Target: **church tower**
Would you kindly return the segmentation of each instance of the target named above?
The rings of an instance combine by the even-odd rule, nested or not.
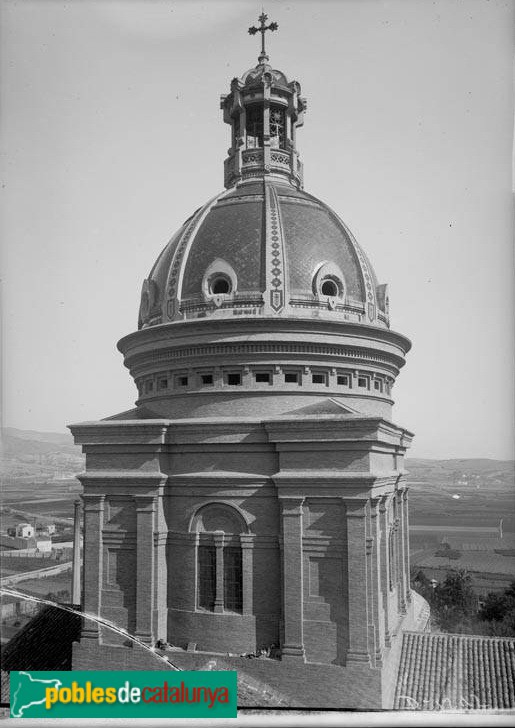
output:
[[[139,393],[134,409],[101,421],[72,425],[72,432],[86,454],[86,470],[81,475],[85,519],[83,609],[113,621],[150,645],[160,638],[185,651],[171,654],[184,667],[200,652],[230,653],[238,670],[238,655],[270,648],[276,659],[245,662],[247,672],[256,665],[280,691],[284,680],[297,682],[299,706],[354,708],[391,706],[402,631],[420,626],[420,600],[409,590],[408,505],[403,462],[412,434],[392,422],[392,388],[411,343],[390,328],[387,286],[378,282],[368,258],[342,220],[326,204],[305,191],[296,137],[308,106],[298,83],[271,66],[265,47],[265,33],[278,27],[263,14],[250,34],[261,33],[262,46],[257,65],[231,82],[229,93],[221,98],[222,117],[231,129],[231,145],[224,166],[225,188],[192,214],[164,248],[143,284],[138,329],[117,343]],[[74,669],[153,666],[118,635],[87,620],[74,654]]]

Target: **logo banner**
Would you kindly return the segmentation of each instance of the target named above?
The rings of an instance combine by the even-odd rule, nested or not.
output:
[[[237,675],[236,671],[22,671],[10,671],[10,716],[16,718],[235,718],[237,714]]]

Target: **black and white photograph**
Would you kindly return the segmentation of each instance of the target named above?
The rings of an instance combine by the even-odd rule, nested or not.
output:
[[[13,724],[24,718],[118,724],[214,719],[214,725],[392,724],[510,724],[515,714],[515,338],[513,212],[515,2],[508,0],[200,0],[4,0],[0,4],[1,289],[2,413],[0,560],[1,658],[0,716]]]

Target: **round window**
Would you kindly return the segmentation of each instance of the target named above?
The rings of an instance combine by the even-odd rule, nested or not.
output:
[[[336,297],[339,293],[337,284],[332,280],[323,280],[321,287],[321,291],[322,295],[332,297]]]
[[[231,290],[231,283],[229,279],[224,276],[216,276],[211,282],[210,286],[211,292],[214,295],[228,294]]]

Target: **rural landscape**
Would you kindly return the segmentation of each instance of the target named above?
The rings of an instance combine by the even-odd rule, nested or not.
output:
[[[460,588],[466,587],[472,598],[470,613],[477,613],[494,593],[502,600],[515,577],[515,507],[514,462],[472,458],[443,460],[407,459],[406,464],[410,489],[410,555],[413,586],[432,602],[441,592],[449,574],[461,574]],[[3,432],[1,527],[0,537],[2,546],[0,584],[6,587],[12,586],[24,593],[66,602],[70,600],[74,503],[82,490],[76,476],[84,467],[83,455],[69,434],[26,431],[5,428]],[[2,593],[1,614],[2,643],[6,643],[28,622],[38,605]],[[457,620],[452,628],[461,629],[463,624]],[[23,528],[27,530],[25,536],[16,536]]]

